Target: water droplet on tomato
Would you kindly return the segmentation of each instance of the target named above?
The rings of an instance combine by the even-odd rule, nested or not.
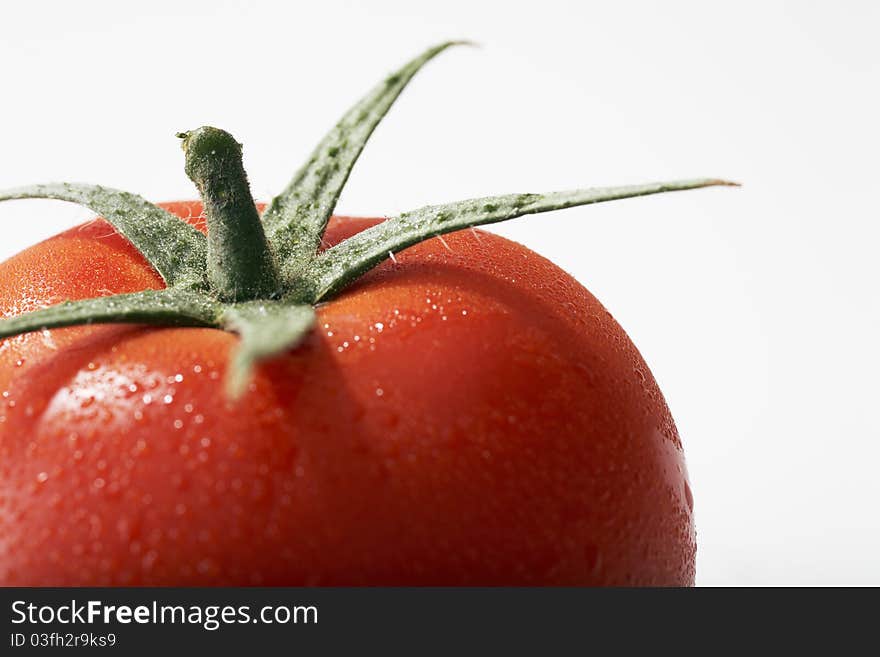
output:
[[[153,566],[158,558],[158,554],[156,550],[151,550],[142,558],[142,566],[144,570],[150,570]]]

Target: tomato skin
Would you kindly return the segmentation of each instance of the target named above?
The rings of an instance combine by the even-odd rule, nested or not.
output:
[[[487,233],[461,232],[415,246],[365,276],[336,299],[318,307],[318,326],[297,350],[260,367],[247,394],[238,403],[226,399],[222,379],[236,336],[212,329],[123,326],[74,327],[10,338],[0,349],[0,585],[496,585],[693,585],[695,546],[691,496],[679,437],[665,402],[645,363],[622,329],[591,294],[556,266],[520,245]],[[16,314],[64,300],[162,287],[161,280],[137,252],[100,219],[45,241],[0,264],[0,313]],[[326,236],[331,244],[378,221],[334,217]],[[178,203],[165,206],[202,228],[198,203]]]

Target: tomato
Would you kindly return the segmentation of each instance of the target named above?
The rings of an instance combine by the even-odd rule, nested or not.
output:
[[[365,275],[340,295],[317,307],[317,323],[300,346],[260,365],[243,398],[230,399],[221,386],[237,336],[214,329],[110,325],[63,328],[6,338],[0,349],[0,585],[496,585],[690,585],[694,582],[695,542],[691,496],[679,437],[664,399],[636,347],[596,298],[558,267],[524,247],[489,233],[464,230],[414,245]],[[62,301],[163,287],[162,280],[138,252],[101,219],[41,242],[0,265],[0,313],[14,315]],[[334,244],[379,220],[333,217],[324,240]],[[198,203],[174,203],[164,206],[204,230]]]
[[[660,193],[736,184],[716,178],[485,197],[419,208],[385,220],[331,217],[345,182],[373,130],[417,71],[456,41],[431,47],[375,86],[334,125],[292,179],[261,213],[251,194],[238,140],[213,125],[179,133],[185,169],[202,200],[158,207],[135,194],[91,184],[53,183],[0,191],[0,200],[50,198],[83,204],[105,217],[52,238],[0,264],[0,523],[0,585],[690,585],[694,583],[695,539],[691,497],[678,433],[660,392],[640,354],[603,306],[571,277],[530,250],[474,227],[536,213]]]

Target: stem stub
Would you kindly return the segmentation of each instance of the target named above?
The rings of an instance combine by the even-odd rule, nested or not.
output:
[[[227,132],[217,128],[206,126],[179,135],[186,158],[185,171],[197,187],[202,198],[208,226],[207,271],[209,284],[220,299],[231,301],[243,301],[274,298],[280,291],[278,271],[263,229],[261,220],[251,193],[243,166],[241,145]]]

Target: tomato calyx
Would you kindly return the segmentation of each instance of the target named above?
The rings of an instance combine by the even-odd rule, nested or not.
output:
[[[67,302],[0,321],[0,338],[46,329],[93,323],[141,323],[162,326],[200,326],[235,332],[241,338],[229,369],[228,390],[235,397],[243,391],[254,364],[295,347],[313,327],[315,305],[332,297],[396,252],[445,233],[547,211],[645,195],[735,183],[709,178],[619,187],[593,188],[543,194],[511,194],[425,207],[390,218],[319,253],[323,233],[350,172],[373,131],[414,75],[439,53],[460,42],[447,42],[429,49],[377,85],[353,106],[322,140],[285,189],[270,202],[261,217],[252,198],[241,158],[241,146],[228,132],[209,126],[178,134],[186,156],[185,171],[199,190],[207,220],[207,237],[181,219],[137,195],[100,186],[68,183],[29,186],[0,192],[0,200],[47,198],[82,204],[102,216],[148,260],[165,282],[168,288]]]

